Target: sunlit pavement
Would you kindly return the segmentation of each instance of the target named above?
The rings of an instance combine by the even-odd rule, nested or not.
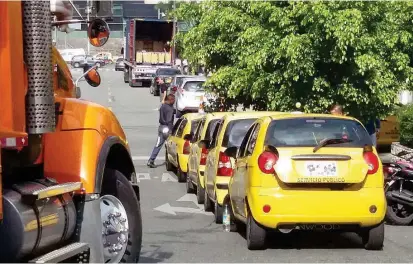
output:
[[[224,232],[222,226],[215,224],[211,215],[202,211],[194,201],[194,195],[186,195],[185,184],[178,183],[174,174],[165,172],[164,159],[164,151],[162,150],[157,161],[161,166],[153,170],[146,167],[146,163],[156,139],[158,116],[159,98],[150,94],[148,88],[131,88],[123,82],[123,72],[114,72],[114,65],[108,65],[99,70],[102,78],[102,85],[98,87],[90,87],[84,82],[80,83],[82,90],[82,98],[96,102],[112,108],[122,125],[127,135],[140,183],[144,233],[143,238],[143,246],[140,261],[145,263],[164,262],[206,262],[211,263],[238,262],[411,262],[413,258],[413,227],[402,227],[386,226],[386,236],[384,250],[379,252],[367,251],[362,248],[360,239],[353,234],[334,235],[324,234],[305,234],[301,233],[270,237],[269,249],[262,251],[249,251],[243,234]],[[82,72],[73,70],[74,77],[79,76]],[[386,159],[388,155],[384,154],[382,158]]]

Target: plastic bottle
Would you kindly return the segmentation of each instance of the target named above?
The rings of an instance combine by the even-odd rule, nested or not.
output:
[[[222,224],[223,222],[223,228],[225,232],[230,232],[230,216],[229,211],[228,204],[225,204],[224,206],[223,215],[223,219]]]

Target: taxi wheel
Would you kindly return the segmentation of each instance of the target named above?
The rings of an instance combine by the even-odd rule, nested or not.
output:
[[[224,203],[224,204],[228,204],[228,208],[230,217],[230,230],[231,232],[235,232],[245,230],[245,225],[243,225],[243,223],[236,219],[232,209],[232,205],[229,196]]]
[[[383,246],[384,238],[384,222],[379,225],[367,230],[362,234],[362,238],[365,249],[370,250],[382,250]]]
[[[174,169],[173,165],[169,162],[168,155],[167,151],[165,151],[165,162],[166,170],[169,171],[173,171]]]
[[[215,220],[216,224],[222,224],[223,220],[222,222],[223,214],[223,209],[224,207],[218,204],[218,203],[216,199],[214,206],[214,210]]]
[[[196,192],[197,200],[198,204],[203,204],[205,199],[205,192],[204,188],[202,188],[199,178],[199,175],[197,178],[197,183]]]
[[[187,193],[194,193],[194,186],[191,179],[190,178],[188,173],[186,173],[187,177],[186,181],[186,185]]]
[[[181,169],[179,164],[178,163],[177,172],[178,182],[182,183],[185,182],[186,182],[186,177],[187,179],[186,173],[184,173]]]
[[[249,250],[261,250],[265,249],[266,234],[266,230],[257,223],[254,219],[251,213],[249,212],[247,217],[246,236],[247,242],[247,246]]]
[[[206,188],[204,190],[204,209],[207,213],[208,212],[212,211],[212,203],[208,196]]]

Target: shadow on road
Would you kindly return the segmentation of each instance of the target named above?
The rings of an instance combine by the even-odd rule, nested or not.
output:
[[[160,250],[161,248],[160,246],[154,245],[150,245],[151,248],[153,248],[153,250],[150,250],[142,251],[139,259],[139,263],[157,263],[162,262],[169,259],[173,256],[173,253],[171,252],[164,252]]]
[[[305,249],[347,249],[364,248],[362,244],[361,239],[357,234],[353,233],[315,232],[298,231],[294,233],[294,231],[289,234],[284,234],[276,232],[272,232],[268,233],[267,238],[267,242],[266,244],[268,249],[298,249],[296,250]],[[238,233],[246,240],[246,231],[243,230]]]

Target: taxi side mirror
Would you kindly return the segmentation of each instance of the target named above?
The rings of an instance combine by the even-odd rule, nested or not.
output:
[[[187,134],[184,136],[184,140],[191,141],[192,141],[192,135],[191,134]]]
[[[233,158],[236,159],[238,154],[238,148],[236,147],[230,147],[228,148],[224,151],[224,153],[225,155]]]
[[[101,78],[97,70],[96,69],[92,69],[85,75],[85,79],[89,85],[91,85],[93,87],[98,87],[101,83]]]
[[[201,140],[198,144],[198,145],[200,148],[204,148],[209,149],[210,147],[210,141],[205,139],[203,140]]]

